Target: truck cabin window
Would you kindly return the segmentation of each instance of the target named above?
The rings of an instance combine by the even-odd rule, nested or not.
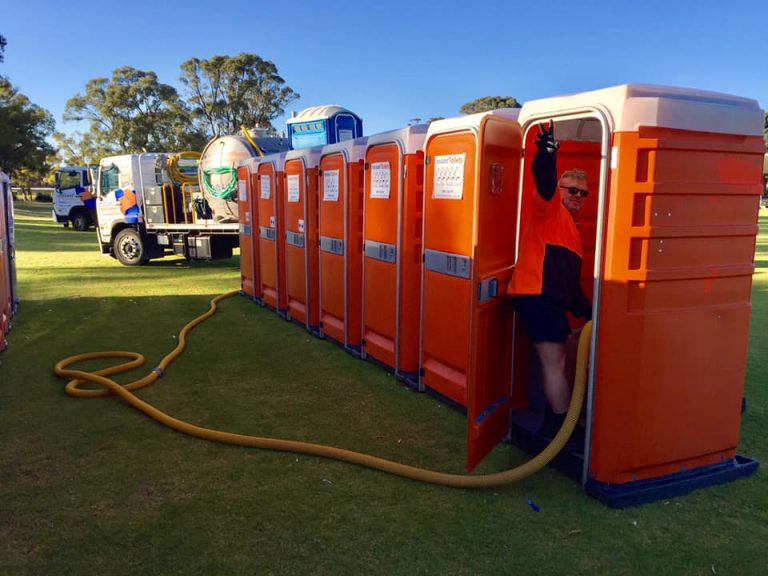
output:
[[[56,174],[56,189],[59,193],[65,190],[75,189],[76,187],[81,185],[80,178],[80,173],[76,171],[70,171],[66,172],[60,172]]]
[[[101,170],[101,193],[105,194],[115,189],[119,188],[119,178],[120,172],[118,167],[114,165]]]

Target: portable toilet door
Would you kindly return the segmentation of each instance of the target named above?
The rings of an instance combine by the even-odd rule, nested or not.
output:
[[[359,351],[361,339],[362,265],[362,223],[365,138],[325,146],[320,160],[318,213],[320,250],[319,255],[319,281],[320,335],[334,340],[352,351]]]
[[[257,158],[243,160],[237,169],[238,185],[239,241],[240,251],[241,281],[241,291],[256,301],[257,297],[256,289],[259,282],[257,276],[259,272],[259,267],[256,260],[259,254],[258,243],[258,237],[255,233],[255,226],[258,222],[257,203],[253,201],[254,189],[253,184],[256,178],[259,162]]]
[[[284,169],[285,153],[265,156],[260,160],[257,173],[257,183],[254,189],[254,202],[259,206],[255,211],[258,215],[259,239],[258,246],[259,254],[258,261],[260,268],[259,280],[261,285],[257,287],[257,293],[263,304],[283,315],[287,310],[287,304],[284,255],[286,244],[284,213]]]
[[[661,86],[627,85],[586,93],[525,103],[519,117],[525,134],[526,152],[534,149],[534,126],[553,118],[562,149],[583,138],[572,127],[598,127],[599,151],[577,160],[599,174],[589,188],[595,193],[594,226],[586,228],[585,253],[593,243],[593,331],[587,395],[586,438],[583,454],[582,481],[587,491],[612,505],[623,506],[683,493],[704,485],[723,482],[755,471],[757,462],[736,455],[746,364],[751,289],[763,151],[763,114],[756,101],[722,94]],[[567,156],[561,170],[575,166],[574,156]],[[515,363],[526,361],[516,354]]]
[[[516,110],[505,109],[433,122],[427,133],[424,214],[424,259],[422,279],[421,367],[420,384],[467,408],[468,423],[467,469],[471,470],[507,433],[509,427],[512,313],[501,289],[510,278],[514,261],[520,162],[522,145]]]
[[[319,324],[317,207],[318,200],[318,170],[321,148],[311,148],[287,152],[285,160],[285,229],[286,245],[285,256],[287,311],[288,318],[306,326],[311,332],[317,332]]]
[[[424,145],[427,129],[427,125],[416,125],[403,129],[375,135],[368,138],[365,162],[365,174],[363,240],[364,251],[363,258],[362,358],[370,357],[392,369],[399,378],[418,382],[422,239],[422,222],[424,195]]]
[[[0,171],[0,352],[7,346],[5,336],[9,330],[13,301],[11,285],[11,246],[9,230],[10,208],[10,184],[6,175]]]

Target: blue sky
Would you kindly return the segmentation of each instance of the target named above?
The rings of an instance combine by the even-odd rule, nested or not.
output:
[[[287,83],[302,96],[287,111],[323,104],[339,103],[362,115],[366,134],[402,127],[413,117],[456,116],[462,104],[484,95],[511,95],[522,101],[628,83],[663,84],[713,90],[757,99],[763,108],[768,107],[768,0],[724,1],[584,1],[580,2],[424,1],[261,1],[179,2],[175,0],[99,0],[0,0],[0,33],[9,41],[0,71],[34,102],[53,112],[60,130],[71,131],[78,127],[61,122],[66,99],[83,91],[87,81],[125,65],[156,72],[161,81],[178,87],[179,65],[187,59],[252,52],[274,62]],[[284,129],[284,117],[274,121],[277,129]]]

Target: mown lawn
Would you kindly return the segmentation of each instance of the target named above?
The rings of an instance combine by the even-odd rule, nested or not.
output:
[[[465,491],[425,485],[341,463],[311,457],[231,447],[198,440],[167,430],[114,398],[85,400],[67,397],[50,368],[63,357],[86,351],[120,349],[141,352],[148,358],[145,368],[119,379],[139,378],[176,344],[178,328],[205,310],[212,296],[239,287],[239,259],[213,263],[191,263],[175,258],[129,269],[98,253],[94,232],[80,233],[52,224],[46,205],[22,204],[17,209],[19,291],[22,301],[6,351],[0,355],[0,575],[387,574],[465,574],[758,575],[768,573],[768,488],[763,470],[747,480],[632,509],[612,510],[585,495],[579,485],[549,468],[518,484],[487,491]],[[409,392],[389,375],[239,297],[223,301],[218,314],[191,334],[187,351],[158,382],[138,395],[166,412],[193,423],[236,432],[326,443],[449,472],[462,472],[465,428],[464,417],[430,397]],[[768,327],[768,211],[761,209],[763,234],[759,237],[746,394],[750,407],[743,420],[740,452],[768,463]],[[481,471],[505,470],[526,458],[515,449],[502,445],[484,462]]]

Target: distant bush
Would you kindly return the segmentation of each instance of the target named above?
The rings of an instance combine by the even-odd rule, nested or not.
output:
[[[49,203],[53,201],[51,195],[39,192],[35,194],[34,201],[37,202],[45,202]]]

